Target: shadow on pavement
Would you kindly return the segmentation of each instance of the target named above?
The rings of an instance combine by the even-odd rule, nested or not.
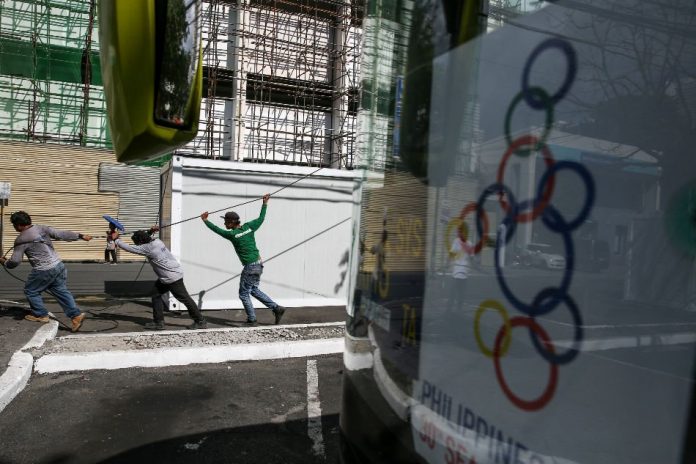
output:
[[[195,462],[248,464],[269,463],[297,464],[314,463],[339,462],[338,449],[338,434],[329,434],[331,442],[324,443],[326,451],[324,456],[315,456],[312,451],[313,443],[307,435],[307,420],[295,420],[277,424],[270,423],[236,428],[225,429],[179,437],[149,444],[129,450],[99,462],[105,464],[148,462],[187,463]],[[324,431],[338,427],[338,414],[322,416],[322,427]],[[46,461],[54,464],[63,461]]]

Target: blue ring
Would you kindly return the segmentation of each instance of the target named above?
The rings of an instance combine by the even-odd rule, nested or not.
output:
[[[560,301],[563,297],[550,298],[546,304],[542,304],[535,308],[533,305],[525,304],[516,297],[507,285],[499,264],[500,239],[498,238],[496,242],[494,262],[497,280],[504,295],[513,306],[521,312],[529,316],[537,316],[545,314],[551,311]],[[567,231],[561,231],[566,251],[566,266],[562,280],[558,290],[561,295],[567,294],[572,278],[574,263],[574,250],[570,235]],[[543,215],[551,214],[557,222],[562,220],[560,215],[550,203],[544,210]],[[519,205],[520,209],[524,210],[531,204],[531,200],[526,200]],[[513,216],[508,215],[502,223],[509,222]]]
[[[500,183],[493,183],[483,190],[477,202],[476,215],[476,222],[477,232],[479,236],[482,236],[482,228],[480,215],[480,211],[484,210],[483,206],[488,196],[502,191],[507,197],[507,202],[510,207],[505,219],[510,218],[511,226],[507,224],[507,231],[505,243],[508,243],[512,237],[517,225],[516,221],[511,220],[516,217],[519,209],[512,191],[506,186]],[[497,236],[496,234],[496,249],[497,247]]]
[[[544,101],[540,101],[534,98],[529,86],[529,75],[533,62],[541,52],[549,48],[557,48],[561,50],[565,56],[568,64],[567,74],[564,82],[555,95],[551,96],[548,101],[554,105],[563,98],[570,88],[574,80],[577,69],[577,60],[575,51],[570,43],[565,40],[554,38],[550,38],[539,44],[530,55],[525,65],[522,78],[522,90],[525,100],[532,108],[539,109],[545,109]]]
[[[562,293],[556,288],[550,287],[542,290],[537,296],[532,304],[535,308],[542,301],[550,296],[550,294],[555,294],[558,299],[566,303],[570,311],[574,321],[575,326],[573,346],[562,354],[551,353],[543,347],[542,343],[538,339],[533,330],[529,330],[530,336],[535,347],[541,356],[549,362],[557,365],[570,363],[579,353],[579,348],[583,338],[583,333],[582,322],[579,309],[570,296],[566,293]]]
[[[568,223],[559,212],[555,222],[545,215],[542,215],[542,220],[547,227],[552,231],[562,233],[572,231],[582,225],[589,215],[593,205],[595,196],[595,185],[591,174],[582,164],[570,161],[558,161],[547,168],[541,177],[537,189],[537,198],[541,198],[543,192],[543,188],[549,176],[554,174],[559,170],[564,169],[568,169],[578,174],[585,184],[587,194],[586,201],[577,217]]]

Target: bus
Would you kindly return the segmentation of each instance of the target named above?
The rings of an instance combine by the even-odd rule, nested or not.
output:
[[[696,462],[695,358],[696,352],[696,160],[692,151],[696,137],[696,5],[686,0],[546,0],[368,0],[365,11],[358,155],[364,172],[355,203],[340,433],[343,463],[691,463]],[[513,265],[513,252],[536,243],[548,244],[565,262],[555,268]]]

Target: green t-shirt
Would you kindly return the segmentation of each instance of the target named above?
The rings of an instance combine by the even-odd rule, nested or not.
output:
[[[262,205],[260,216],[256,219],[243,224],[239,228],[227,230],[219,227],[208,221],[204,221],[207,227],[221,236],[231,241],[238,256],[243,265],[245,265],[260,260],[260,255],[256,245],[254,233],[260,227],[264,220],[266,212],[267,205]]]

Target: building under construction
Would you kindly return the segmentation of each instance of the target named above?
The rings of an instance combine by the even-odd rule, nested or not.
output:
[[[362,10],[359,3],[330,0],[216,0],[201,3],[204,75],[204,87],[198,138],[179,150],[180,154],[206,158],[351,168],[353,164],[356,113],[358,100],[360,42]],[[13,140],[66,143],[99,148],[111,148],[99,65],[98,12],[96,0],[1,0],[0,8],[0,138]]]
[[[197,138],[175,152],[185,156],[246,162],[261,162],[350,169],[354,166],[362,20],[362,0],[214,0],[201,3],[204,90]],[[130,230],[150,225],[159,219],[159,170],[118,166],[113,154],[100,67],[98,20],[99,9],[97,0],[0,0],[0,173],[0,182],[12,182],[11,198],[4,222],[7,226],[9,210],[24,209],[33,213],[34,221],[103,234],[102,214],[130,218]],[[101,244],[61,252],[68,259],[102,259]],[[6,245],[15,238],[11,227],[2,231]],[[134,195],[140,188],[149,194]]]

